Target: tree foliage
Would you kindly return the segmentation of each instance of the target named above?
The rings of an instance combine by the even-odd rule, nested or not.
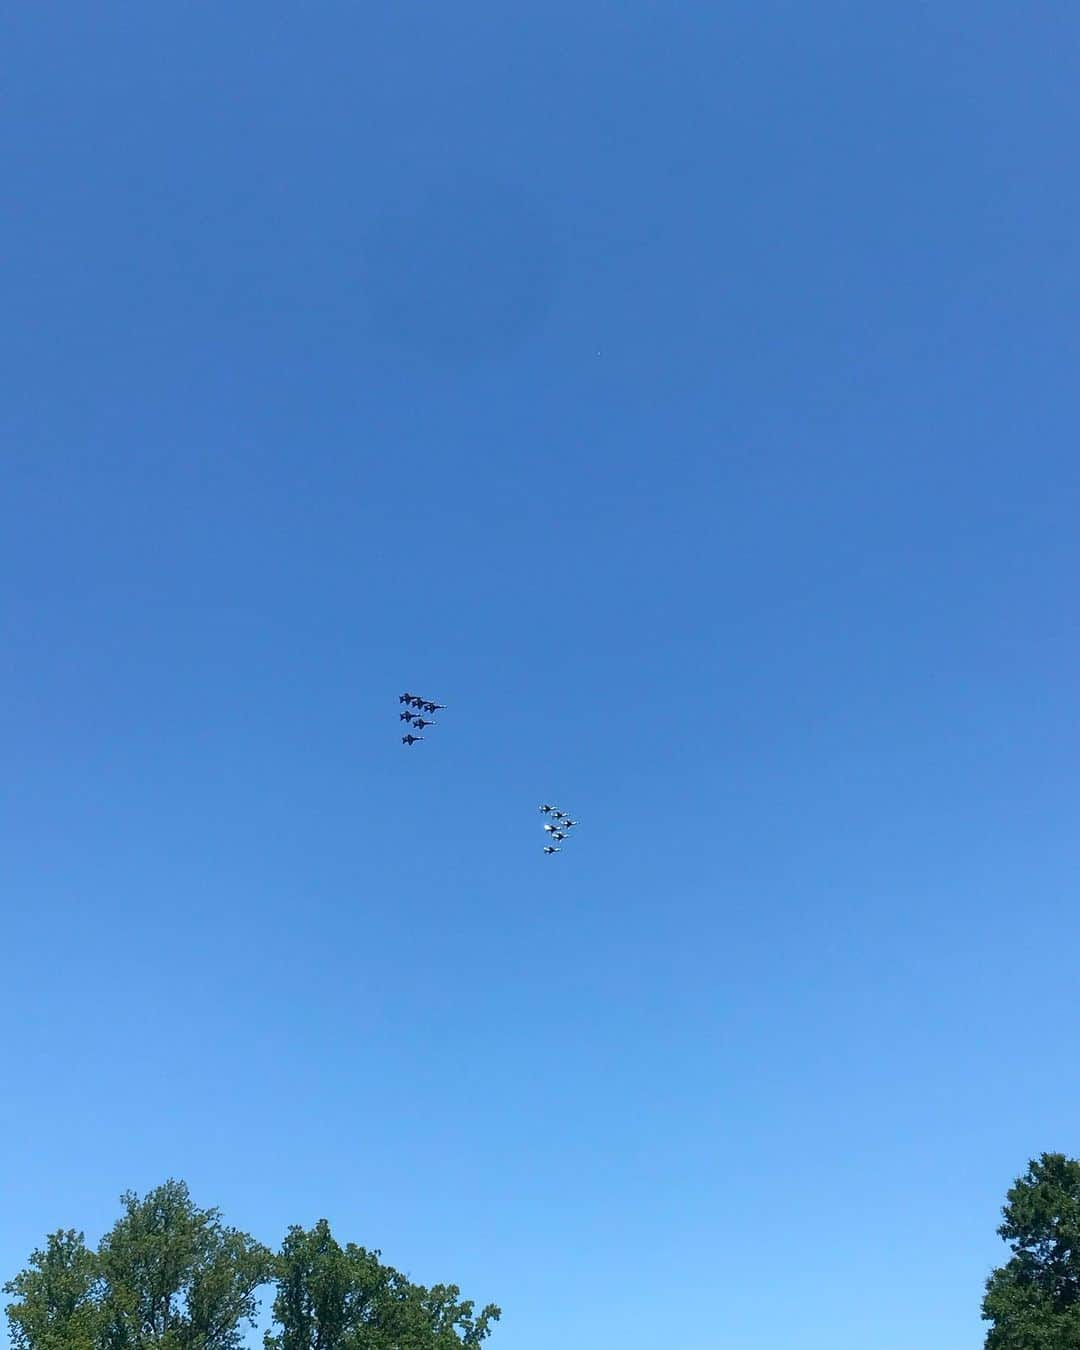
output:
[[[97,1350],[101,1343],[102,1319],[101,1284],[96,1255],[86,1247],[83,1233],[72,1230],[63,1230],[49,1235],[45,1248],[32,1253],[28,1267],[4,1287],[4,1292],[17,1298],[7,1309],[11,1341],[14,1350]]]
[[[450,1284],[425,1288],[379,1260],[380,1254],[348,1243],[343,1249],[334,1238],[326,1221],[322,1220],[309,1230],[294,1225],[287,1235],[277,1262],[277,1293],[273,1307],[277,1331],[265,1334],[265,1350],[448,1350],[477,1346],[489,1335],[491,1323],[499,1318],[499,1309],[491,1304],[475,1317],[473,1302],[461,1300],[459,1287]]]
[[[244,1232],[225,1226],[217,1210],[197,1208],[183,1182],[170,1180],[141,1199],[131,1192],[121,1197],[125,1212],[94,1251],[75,1230],[57,1231],[3,1290],[14,1298],[7,1308],[13,1350],[239,1350],[243,1326],[257,1316],[259,1287],[275,1282],[274,1328],[265,1335],[265,1350],[455,1350],[481,1344],[500,1312],[491,1305],[478,1314],[455,1285],[421,1286],[380,1260],[380,1254],[351,1244],[339,1246],[324,1219],[309,1230],[294,1225],[277,1256]]]
[[[988,1278],[982,1316],[993,1324],[986,1337],[986,1350],[1080,1350],[1080,1160],[1067,1159],[1064,1154],[1042,1154],[1008,1192],[998,1233],[1012,1247],[1013,1257]]]
[[[100,1244],[98,1259],[105,1292],[107,1350],[232,1350],[240,1344],[242,1322],[254,1320],[257,1309],[256,1290],[269,1278],[272,1268],[272,1252],[247,1235],[223,1225],[216,1209],[201,1210],[194,1205],[184,1183],[170,1180],[140,1200],[133,1192],[121,1197],[126,1212]]]

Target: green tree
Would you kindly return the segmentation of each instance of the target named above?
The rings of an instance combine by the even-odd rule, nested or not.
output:
[[[291,1228],[277,1257],[247,1234],[223,1225],[218,1210],[196,1208],[184,1183],[170,1180],[141,1199],[131,1192],[121,1197],[125,1212],[93,1252],[78,1232],[62,1231],[49,1236],[45,1249],[33,1252],[28,1267],[3,1288],[15,1300],[7,1307],[13,1350],[240,1350],[243,1323],[255,1320],[259,1286],[275,1280],[275,1329],[265,1335],[265,1350],[460,1350],[481,1345],[500,1313],[493,1304],[477,1315],[456,1285],[421,1286],[381,1261],[379,1253],[337,1243],[324,1220],[310,1230]]]
[[[254,1320],[257,1310],[256,1290],[271,1277],[272,1253],[249,1236],[222,1224],[218,1210],[196,1208],[183,1181],[168,1180],[141,1200],[132,1192],[121,1197],[126,1212],[100,1244],[99,1259],[108,1311],[107,1350],[234,1350],[241,1342],[241,1322]]]
[[[44,1252],[34,1252],[29,1267],[4,1288],[19,1300],[7,1308],[15,1350],[236,1350],[241,1341],[241,1322],[253,1319],[257,1310],[256,1290],[272,1276],[273,1258],[269,1250],[245,1234],[223,1225],[217,1210],[196,1208],[184,1183],[170,1180],[141,1199],[131,1192],[122,1197],[125,1212],[94,1253],[86,1248],[80,1233],[64,1232],[52,1235]]]
[[[986,1350],[1080,1350],[1080,1160],[1067,1159],[1064,1154],[1043,1154],[1009,1190],[998,1234],[1012,1246],[1013,1257],[988,1278],[982,1316],[993,1324],[986,1337]]]
[[[98,1350],[102,1329],[101,1284],[96,1255],[86,1247],[83,1234],[71,1229],[49,1235],[45,1249],[32,1252],[28,1268],[2,1287],[3,1291],[17,1300],[7,1307],[12,1347],[16,1350]]]
[[[473,1302],[460,1299],[460,1289],[453,1285],[420,1286],[379,1260],[380,1254],[349,1244],[343,1249],[334,1238],[326,1221],[321,1219],[310,1231],[296,1225],[289,1230],[277,1260],[277,1292],[273,1307],[276,1330],[265,1335],[265,1350],[451,1350],[479,1346],[501,1313],[493,1304],[475,1316]]]

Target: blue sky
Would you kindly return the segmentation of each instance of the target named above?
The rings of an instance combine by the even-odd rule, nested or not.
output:
[[[506,1309],[494,1345],[758,1350],[980,1346],[979,1301],[1005,1187],[1044,1148],[1080,1152],[1077,968],[1078,223],[1075,6],[1063,3],[575,4],[60,4],[37,0],[4,16],[0,549],[4,1085],[0,1108],[0,1269],[11,1274],[47,1230],[76,1224],[95,1237],[116,1217],[118,1192],[176,1176],[267,1242],[319,1216],[426,1282],[447,1278]],[[399,746],[396,694],[408,687],[451,705],[425,745]],[[581,835],[556,859],[541,854],[540,800],[571,807]]]

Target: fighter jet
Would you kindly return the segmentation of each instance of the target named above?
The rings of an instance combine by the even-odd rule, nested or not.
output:
[[[552,845],[544,846],[544,850],[545,854],[553,854],[557,853],[561,851],[560,849]]]
[[[578,825],[578,822],[573,820],[568,817],[563,817],[560,823],[562,829],[568,829]]]
[[[399,714],[399,720],[408,723],[412,723],[416,717],[414,713],[408,710],[406,710]]]
[[[421,730],[437,723],[414,714],[413,717],[413,721],[416,727]]]
[[[427,701],[422,701],[421,706],[423,711],[433,715],[436,711],[445,710],[446,705],[442,705],[435,702]]]
[[[552,809],[551,814],[555,819],[562,820],[566,818],[566,813],[562,812],[563,811]]]
[[[539,809],[542,813],[549,814],[553,813],[553,807],[547,804],[539,806]]]
[[[415,736],[411,734],[407,734],[401,738],[403,743],[410,747],[414,744],[424,739],[422,736]]]
[[[406,692],[399,696],[399,703],[404,704],[413,704],[416,696]]]
[[[565,833],[556,830],[551,833],[551,838],[560,842],[564,841],[567,837]]]

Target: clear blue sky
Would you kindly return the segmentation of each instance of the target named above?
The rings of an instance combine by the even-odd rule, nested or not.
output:
[[[7,1277],[50,1228],[111,1224],[120,1192],[176,1176],[267,1242],[319,1216],[425,1281],[449,1279],[506,1309],[493,1347],[976,1350],[982,1278],[1003,1251],[993,1233],[1005,1187],[1039,1150],[1080,1151],[1077,863],[1078,295],[1078,12],[1072,3],[568,3],[24,3],[4,15],[0,543],[4,1080],[0,1117],[0,1268]],[[401,748],[395,695],[407,686],[451,705],[427,744]],[[540,800],[573,808],[581,836],[557,859],[541,854]]]

